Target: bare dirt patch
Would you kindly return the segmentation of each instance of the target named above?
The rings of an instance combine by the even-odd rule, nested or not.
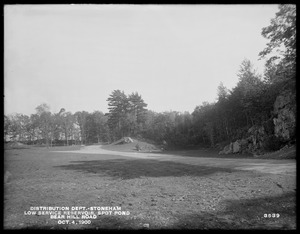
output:
[[[133,141],[133,142],[121,144],[118,144],[119,141],[115,142],[111,144],[105,145],[102,146],[102,149],[113,151],[126,152],[160,152],[162,151],[160,147],[154,144],[148,142],[142,141],[136,139],[132,139]]]
[[[295,201],[296,175],[292,173],[266,173],[256,170],[238,170],[235,165],[230,166],[234,161],[212,164],[213,160],[200,162],[198,158],[174,156],[156,158],[146,157],[141,154],[122,156],[122,153],[108,154],[97,152],[95,148],[85,147],[87,151],[80,151],[69,148],[49,150],[44,148],[40,148],[21,150],[9,150],[5,152],[5,171],[9,171],[11,177],[4,187],[4,228],[11,229],[141,229],[149,225],[149,229],[296,229]],[[25,216],[24,212],[32,206],[121,206],[122,210],[129,211],[131,215],[121,216],[99,216],[89,225],[58,225],[57,220],[50,219],[46,216]],[[279,214],[280,218],[264,218],[265,214]],[[277,164],[270,164],[280,166],[281,161],[277,160]]]

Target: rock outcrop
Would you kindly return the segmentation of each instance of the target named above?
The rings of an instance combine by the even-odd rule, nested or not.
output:
[[[232,144],[232,153],[239,153],[241,149],[241,146],[239,141],[238,140],[236,141]]]
[[[225,146],[223,150],[218,153],[220,154],[233,154],[240,153],[242,149],[242,144],[243,142],[239,140],[238,140],[234,142],[232,142],[229,144]]]
[[[224,147],[222,151],[219,152],[219,154],[245,153],[251,153],[260,154],[265,151],[269,151],[276,150],[281,147],[282,143],[285,144],[289,142],[295,138],[296,114],[296,108],[295,95],[288,91],[286,91],[279,95],[276,99],[274,106],[274,112],[273,110],[274,117],[265,122],[260,126],[255,125],[250,128],[247,133],[247,137],[235,141]]]
[[[263,126],[254,126],[249,129],[247,133],[248,137],[243,139],[236,140],[236,141],[229,144],[229,145],[225,146],[223,150],[219,152],[219,154],[223,154],[250,153],[258,153],[263,150],[265,140],[267,136],[267,134]]]
[[[274,104],[274,110],[275,118],[273,118],[273,122],[275,126],[274,128],[274,132],[275,136],[280,138],[285,141],[290,141],[295,135],[296,118],[296,114],[295,95],[294,95],[289,92],[285,92],[278,96]]]
[[[248,152],[254,152],[258,151],[263,148],[264,140],[266,136],[265,130],[263,126],[253,126],[248,130],[248,134],[250,135],[247,139],[249,143],[248,146]]]
[[[263,147],[264,141],[266,135],[264,129],[264,127],[254,126],[248,130],[248,135],[250,136],[244,139],[240,139],[230,143],[229,145],[225,146],[223,150],[218,153],[220,154],[228,154],[247,153],[251,153],[260,151]]]
[[[232,150],[233,146],[232,148],[233,143],[229,143],[231,144],[225,146],[223,150],[218,153],[221,154],[228,154],[232,153]]]

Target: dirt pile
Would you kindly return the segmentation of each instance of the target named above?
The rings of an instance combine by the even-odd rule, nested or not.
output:
[[[106,145],[102,146],[103,149],[115,151],[132,152],[156,152],[161,151],[160,147],[155,145],[156,144],[146,142],[145,140],[139,140],[128,137],[123,137],[123,138],[108,145]]]
[[[161,149],[157,146],[156,145],[141,141],[140,141],[136,143],[135,148],[136,151],[147,152],[152,152],[161,151]]]
[[[22,149],[29,148],[31,147],[27,145],[19,142],[13,141],[15,142],[11,142],[5,143],[5,149]]]

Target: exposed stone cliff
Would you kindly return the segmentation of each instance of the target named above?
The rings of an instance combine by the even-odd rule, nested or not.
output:
[[[267,151],[273,150],[277,150],[283,145],[287,144],[295,139],[296,119],[296,105],[295,94],[288,91],[286,91],[278,95],[274,104],[273,117],[269,120],[263,123],[262,126],[252,126],[248,131],[246,138],[237,140],[224,147],[224,149],[218,153],[220,154],[245,153],[250,153],[257,154]]]
[[[273,119],[274,127],[275,125],[274,132],[275,136],[282,139],[284,141],[288,141],[292,140],[295,136],[296,118],[296,106],[295,95],[294,95],[289,92],[285,92],[280,95],[277,98],[274,104],[274,113],[275,117]]]

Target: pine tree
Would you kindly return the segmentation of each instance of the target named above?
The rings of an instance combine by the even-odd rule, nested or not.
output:
[[[114,90],[108,99],[107,99],[109,107],[108,124],[111,130],[117,138],[118,137],[123,137],[127,133],[126,124],[126,119],[129,108],[129,104],[128,99],[124,92],[119,90]]]

